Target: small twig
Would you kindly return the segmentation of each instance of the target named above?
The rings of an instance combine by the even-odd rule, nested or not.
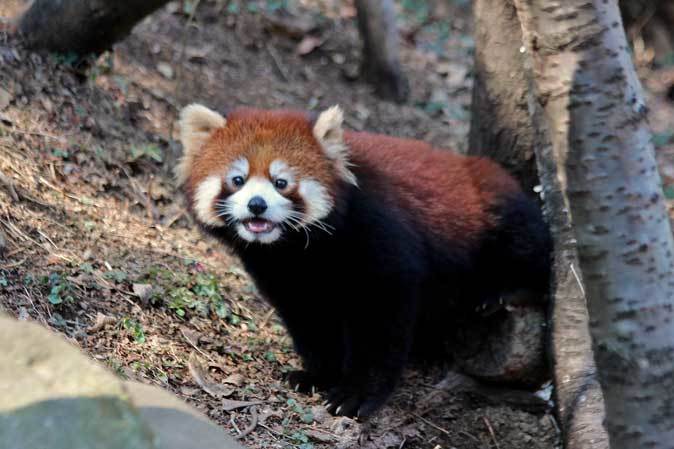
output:
[[[15,237],[20,239],[25,242],[28,241],[45,250],[51,254],[48,247],[37,241],[25,233],[18,227],[9,221],[0,220],[0,222],[4,224],[7,230]]]
[[[575,269],[575,268],[573,264],[570,264],[570,268],[578,284],[580,289],[583,296],[585,296],[585,291],[582,283],[578,274]]]
[[[203,356],[207,358],[210,362],[215,363],[215,361],[211,356],[204,352],[185,334],[184,329],[180,328],[181,333],[187,342],[197,351]]]
[[[13,201],[19,201],[19,196],[14,186],[14,184],[12,180],[4,174],[5,173],[0,172],[0,183],[2,183],[7,189],[8,190]]]
[[[43,207],[49,208],[53,207],[50,204],[44,203],[34,198],[28,194],[19,187],[15,185],[14,181],[3,173],[0,171],[0,184],[4,185],[8,191],[13,201],[17,201],[26,200],[36,204]]]
[[[27,131],[16,128],[10,128],[9,131],[10,133],[14,133],[26,135],[38,136],[55,140],[59,141],[59,142],[63,140],[63,138],[61,137],[56,136],[44,133]]]
[[[0,269],[9,270],[7,269],[15,268],[22,265],[22,264],[26,262],[27,259],[25,258],[15,262],[13,262],[8,264],[0,265]]]
[[[43,315],[37,308],[28,289],[24,286],[23,287],[24,293],[26,297],[30,303],[33,309],[38,316],[42,321],[44,323],[48,322],[47,321]],[[44,311],[45,309],[48,315],[50,319],[52,316],[48,306],[44,306]]]
[[[239,435],[243,434],[236,424],[234,417],[234,415],[233,413],[230,417],[230,422],[231,424]]]
[[[482,419],[485,424],[494,443],[496,449],[500,449],[500,447],[496,438],[496,436],[492,426],[491,425],[488,419],[484,416],[483,415]]]
[[[251,422],[242,432],[241,431],[237,437],[239,439],[241,439],[245,437],[255,430],[254,429],[258,426],[258,416],[257,411],[255,406],[250,407],[251,417]]]
[[[446,435],[449,436],[451,435],[449,431],[441,427],[420,415],[417,414],[413,412],[410,412],[413,416],[421,420],[425,423]]]
[[[266,42],[265,47],[270,55],[273,61],[275,66],[279,72],[284,82],[289,82],[289,78],[287,72],[281,64],[279,56],[270,44]]]
[[[97,204],[90,200],[86,201],[80,198],[75,195],[71,194],[60,188],[52,184],[43,177],[39,177],[38,181],[42,184],[59,193],[84,205],[89,206],[100,208],[101,206]]]
[[[478,443],[482,444],[482,442],[480,439],[473,435],[465,431],[461,430],[457,432],[457,433],[465,436],[469,438]]]
[[[273,314],[275,309],[271,308],[270,309],[264,316],[261,322],[259,328],[266,327],[266,326],[269,320]]]
[[[44,238],[57,250],[59,250],[58,246],[52,241],[48,235],[39,229],[36,229],[39,234]]]
[[[289,440],[294,441],[293,438],[280,432],[274,430],[265,424],[261,423],[258,423],[259,426],[264,428],[265,429],[270,432],[270,433]]]

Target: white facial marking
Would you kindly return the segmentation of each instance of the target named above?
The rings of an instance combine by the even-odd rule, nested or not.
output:
[[[263,243],[271,243],[280,237],[281,231],[278,225],[286,220],[292,211],[292,201],[281,195],[274,187],[270,180],[262,177],[256,176],[250,178],[238,191],[228,197],[226,201],[230,217],[238,221],[236,229],[240,237],[249,242],[257,241]],[[263,233],[254,233],[248,230],[242,222],[256,217],[248,208],[249,201],[257,195],[265,201],[267,208],[258,218],[270,221],[276,225],[271,231]]]
[[[269,169],[270,175],[273,180],[278,179],[285,179],[288,183],[290,185],[294,184],[295,176],[294,170],[283,161],[279,159],[273,161],[270,165]]]
[[[331,211],[334,203],[326,187],[313,178],[297,180],[296,171],[282,160],[274,160],[269,167],[270,179],[260,176],[249,177],[249,162],[244,158],[240,158],[230,165],[225,180],[235,192],[214,208],[215,200],[220,193],[222,179],[216,176],[209,177],[199,185],[195,197],[195,210],[198,218],[204,223],[216,226],[230,222],[240,237],[247,242],[271,243],[280,238],[285,228],[297,230],[301,227],[308,226],[325,218]],[[276,179],[286,179],[289,187],[297,185],[297,191],[304,201],[306,209],[303,214],[295,210],[292,201],[281,194],[275,186]],[[253,197],[262,197],[267,207],[263,213],[257,216],[249,210],[248,205]],[[242,186],[235,186],[231,180],[239,175],[246,181]],[[261,224],[255,220],[262,220]]]
[[[214,209],[214,204],[215,200],[221,192],[222,188],[220,176],[213,175],[208,177],[197,186],[194,195],[194,210],[196,216],[202,223],[213,226],[220,226],[224,224],[223,218],[218,216]]]
[[[333,201],[325,187],[316,180],[309,178],[300,181],[298,191],[304,200],[307,207],[306,216],[306,222],[313,222],[325,218],[330,212],[333,206]]]
[[[226,177],[226,181],[229,187],[234,190],[234,189],[239,188],[233,184],[233,178],[240,176],[245,180],[248,176],[249,168],[249,163],[247,159],[242,157],[236,160],[231,164],[228,172]]]
[[[295,188],[296,182],[296,171],[286,163],[279,159],[273,161],[270,165],[269,169],[269,173],[272,181],[276,188],[276,180],[283,180],[287,182],[287,186],[282,188],[282,191],[288,191]]]
[[[243,220],[251,218],[254,216],[248,209],[248,204],[251,199],[256,196],[262,197],[267,205],[267,209],[260,217],[277,223],[283,221],[287,216],[287,211],[289,211],[292,205],[291,201],[280,194],[269,180],[258,176],[250,178],[237,192],[228,197],[227,201],[231,203],[231,215],[238,220]]]

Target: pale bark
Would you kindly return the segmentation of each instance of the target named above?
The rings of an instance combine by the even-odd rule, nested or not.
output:
[[[553,159],[549,132],[541,109],[531,94],[529,104],[531,113],[538,170],[543,190],[545,215],[548,220],[553,238],[554,254],[551,293],[553,300],[551,327],[551,355],[553,366],[556,410],[562,432],[564,449],[609,449],[608,435],[604,426],[605,408],[602,392],[598,382],[593,354],[584,289],[579,275],[580,265],[571,220],[558,179],[556,166]],[[528,63],[526,73],[530,73]]]
[[[64,53],[74,53],[80,55],[91,53],[98,53],[109,49],[115,43],[128,35],[136,23],[152,12],[168,2],[168,0],[36,0],[19,20],[19,31],[24,35],[29,47]]]
[[[551,287],[550,346],[555,388],[556,412],[561,427],[564,447],[568,449],[607,449],[608,442],[602,423],[604,416],[602,395],[597,381],[588,326],[588,318],[584,295],[579,280],[574,274],[579,268],[572,229],[556,178],[556,167],[549,162],[550,143],[545,122],[531,95],[531,73],[528,53],[520,51],[523,45],[521,27],[512,2],[500,0],[475,0],[474,5],[476,47],[475,51],[476,81],[474,86],[470,140],[471,144],[470,153],[491,157],[507,167],[525,186],[530,187],[540,182],[544,188],[544,211],[550,226],[554,244],[553,280]]]
[[[510,1],[502,0],[475,0],[473,4],[475,49],[474,64],[475,77],[473,87],[472,110],[468,153],[472,155],[487,156],[497,161],[516,177],[529,193],[538,182],[534,152],[533,131],[527,104],[528,90],[527,77],[524,66],[526,55],[519,50],[523,45],[520,25],[514,7]]]
[[[652,147],[640,85],[633,68],[616,0],[515,0],[527,48],[532,57],[537,99],[545,112],[552,143],[551,155],[558,171],[557,178],[570,210],[589,310],[594,352],[606,405],[606,421],[612,449],[674,448],[674,302],[673,261],[674,245]]]
[[[401,102],[405,100],[410,92],[407,80],[402,72],[399,53],[399,39],[393,0],[355,0],[357,12],[358,24],[363,46],[363,61],[362,70],[365,78],[375,86],[378,94],[385,98]]]

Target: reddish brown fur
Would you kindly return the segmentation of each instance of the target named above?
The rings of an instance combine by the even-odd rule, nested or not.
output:
[[[313,134],[311,124],[305,114],[292,111],[266,111],[250,109],[239,109],[228,116],[226,126],[215,131],[201,152],[195,159],[188,181],[188,189],[192,189],[206,177],[226,168],[236,159],[243,156],[250,162],[250,175],[269,176],[268,170],[272,160],[281,159],[297,171],[300,177],[312,177],[319,180],[330,190],[334,189],[337,179],[332,164],[326,158]]]
[[[359,181],[363,187],[372,188],[386,195],[387,200],[391,205],[399,204],[428,229],[456,244],[469,245],[479,238],[479,233],[494,226],[495,218],[489,212],[490,207],[498,200],[497,195],[519,191],[519,185],[500,167],[489,159],[465,157],[449,151],[435,149],[425,142],[367,133],[345,132],[345,139],[357,178],[367,177],[367,183]],[[228,116],[226,126],[214,132],[199,156],[195,160],[188,182],[188,188],[193,188],[207,176],[227,167],[236,159],[244,155],[250,162],[250,175],[268,176],[268,168],[273,159],[281,159],[299,171],[300,177],[313,177],[325,185],[334,194],[337,180],[333,164],[326,158],[312,132],[312,124],[304,113],[292,111],[270,111],[251,109],[240,109]],[[294,192],[285,192],[289,197]]]
[[[366,174],[372,187],[388,194],[391,205],[399,202],[429,229],[457,244],[461,242],[468,244],[478,238],[478,234],[493,225],[495,219],[488,211],[497,199],[495,192],[507,194],[521,190],[516,182],[499,166],[490,160],[481,158],[468,158],[449,151],[436,149],[424,142],[366,133],[346,132],[345,139],[351,154],[351,159],[355,166],[367,167]],[[359,175],[361,170],[354,169]]]

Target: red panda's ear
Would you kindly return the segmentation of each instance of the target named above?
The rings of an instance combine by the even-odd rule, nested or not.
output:
[[[343,135],[343,114],[342,109],[336,105],[320,113],[313,127],[313,133],[315,137],[321,145],[325,153],[329,159],[333,160],[342,179],[354,185],[358,184],[355,176],[349,168],[351,165],[349,159],[349,150],[344,142]]]
[[[191,104],[182,109],[179,122],[180,132],[180,139],[183,146],[183,155],[175,170],[176,177],[179,184],[183,184],[188,177],[195,156],[207,141],[213,131],[219,128],[224,127],[226,123],[226,119],[218,113],[198,104]]]

